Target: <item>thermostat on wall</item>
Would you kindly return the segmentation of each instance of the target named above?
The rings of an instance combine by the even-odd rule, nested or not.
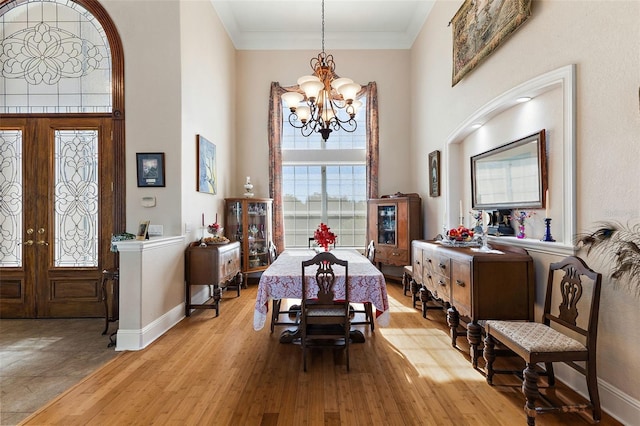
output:
[[[142,197],[141,201],[141,205],[144,207],[155,207],[156,205],[156,198],[152,196],[148,196],[146,197]]]

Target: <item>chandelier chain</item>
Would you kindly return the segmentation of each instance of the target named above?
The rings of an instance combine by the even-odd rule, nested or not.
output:
[[[322,0],[322,51],[324,54],[325,50],[325,11],[324,0]]]
[[[348,132],[354,132],[357,127],[356,117],[357,108],[363,104],[357,100],[357,94],[362,87],[348,78],[339,78],[335,73],[335,63],[332,56],[325,53],[325,1],[322,0],[321,19],[321,31],[322,51],[318,56],[311,59],[309,63],[313,71],[313,75],[301,77],[298,81],[300,90],[290,91],[282,95],[282,99],[290,109],[289,122],[292,127],[299,129],[305,138],[315,132],[320,133],[324,142],[326,142],[331,132],[341,130]],[[303,101],[305,105],[300,105]]]

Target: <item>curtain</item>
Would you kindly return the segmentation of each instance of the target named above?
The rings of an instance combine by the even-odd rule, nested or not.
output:
[[[283,118],[281,96],[284,92],[298,90],[298,86],[281,87],[278,82],[272,82],[270,90],[268,135],[269,151],[269,188],[270,198],[273,198],[273,240],[279,252],[284,250],[284,220],[282,204],[282,151],[281,146]],[[379,153],[378,144],[379,140],[377,86],[375,82],[371,82],[362,89],[360,93],[366,95],[367,101],[366,115],[367,139],[366,157],[367,183],[367,198],[378,198],[378,169]]]

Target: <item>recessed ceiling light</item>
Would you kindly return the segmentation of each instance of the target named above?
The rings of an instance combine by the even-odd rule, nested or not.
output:
[[[519,103],[527,102],[531,100],[533,98],[524,96],[525,97],[520,97],[515,100]]]

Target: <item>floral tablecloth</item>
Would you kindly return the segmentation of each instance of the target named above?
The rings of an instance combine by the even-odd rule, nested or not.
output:
[[[301,262],[310,259],[317,253],[309,249],[289,249],[280,254],[275,262],[264,271],[260,279],[254,313],[254,330],[261,330],[264,326],[268,313],[270,300],[287,298],[296,299],[302,299]],[[389,322],[389,305],[385,279],[383,275],[366,257],[352,249],[335,249],[331,251],[337,258],[349,261],[349,301],[356,303],[371,302],[376,310],[376,321],[379,326],[387,326]],[[315,267],[309,267],[307,274],[311,276],[315,275]],[[310,295],[314,293],[313,282],[313,277],[308,290]],[[338,291],[336,298],[344,297]],[[336,278],[344,280],[338,273]],[[336,286],[342,288],[345,286]]]

